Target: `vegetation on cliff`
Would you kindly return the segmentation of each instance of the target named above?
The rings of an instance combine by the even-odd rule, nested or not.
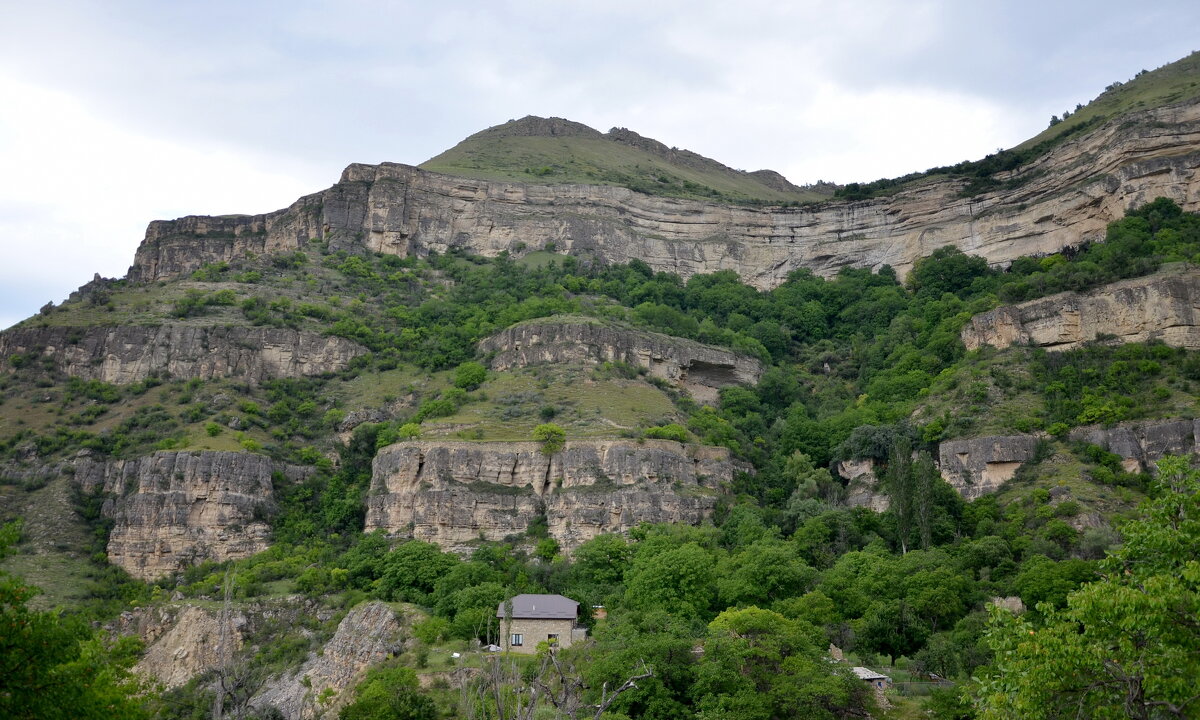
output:
[[[1196,353],[1159,344],[1097,345],[1053,356],[1032,348],[966,353],[958,332],[971,315],[1002,303],[1149,272],[1165,261],[1200,259],[1198,220],[1160,199],[1111,226],[1108,242],[992,270],[983,260],[944,248],[918,263],[905,284],[891,271],[845,270],[828,280],[800,271],[772,291],[758,291],[727,271],[688,279],[652,271],[642,262],[604,267],[561,255],[533,262],[450,254],[420,259],[326,251],[315,241],[308,252],[207,266],[182,286],[110,285],[102,295],[82,296],[25,323],[72,326],[136,317],[299,328],[351,339],[372,351],[335,374],[252,383],[234,376],[209,380],[156,377],[126,387],[66,377],[38,351],[2,359],[0,448],[13,492],[41,493],[44,480],[18,473],[87,452],[95,459],[133,457],[155,449],[239,449],[313,467],[301,481],[276,477],[275,506],[262,508],[274,531],[272,549],[233,563],[199,565],[148,586],[113,574],[91,590],[97,597],[159,602],[172,593],[196,603],[222,597],[227,575],[232,601],[244,603],[295,592],[338,610],[368,598],[419,605],[426,615],[413,631],[420,643],[397,650],[397,663],[426,671],[430,653],[497,639],[496,605],[515,592],[559,592],[609,612],[593,625],[595,643],[572,653],[588,696],[627,679],[642,660],[655,671],[611,705],[613,717],[778,717],[797,706],[813,717],[841,717],[870,710],[875,703],[862,684],[823,657],[832,642],[862,665],[895,665],[896,678],[956,678],[962,696],[987,666],[1024,662],[1023,650],[1003,639],[1011,623],[984,610],[988,598],[1019,597],[1030,610],[1023,621],[1054,632],[1079,619],[1092,581],[1114,582],[1103,557],[1121,541],[1114,526],[1141,500],[1169,495],[1103,449],[1067,440],[1072,426],[1195,413]],[[649,526],[589,541],[565,558],[540,521],[502,543],[480,543],[469,558],[361,532],[372,461],[379,447],[408,438],[537,439],[547,443],[601,434],[697,441],[728,447],[756,471],[739,474],[709,526]],[[726,387],[716,407],[703,407],[635,366],[612,362],[588,369],[535,367],[509,372],[489,371],[475,354],[477,341],[515,323],[567,312],[735,348],[768,366],[756,387]],[[1035,457],[998,495],[966,502],[932,471],[926,455],[938,441],[986,428],[1048,432]],[[405,671],[368,676],[346,717],[400,704],[425,717],[428,697],[443,716],[458,712],[459,695],[446,689],[417,690]],[[873,459],[893,506],[884,513],[845,505],[847,487],[827,469],[836,460]],[[243,660],[258,673],[278,672],[284,648],[298,656],[314,646],[294,628],[247,646]],[[170,695],[161,717],[198,717],[210,703],[208,677]],[[946,718],[973,712],[943,697],[928,708]],[[103,542],[100,498],[83,498]],[[503,680],[513,692],[529,677]]]

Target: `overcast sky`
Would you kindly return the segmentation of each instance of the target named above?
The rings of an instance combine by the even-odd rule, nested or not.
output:
[[[605,130],[618,125],[742,169],[777,169],[795,183],[867,181],[982,156],[1038,133],[1052,116],[1093,98],[1108,84],[1183,57],[1200,46],[1200,2],[1068,2],[707,0],[414,2],[364,0],[255,2],[250,1],[0,0],[4,37],[0,49],[0,329],[33,313],[48,300],[59,301],[95,274],[123,276],[149,220],[193,214],[256,213],[274,210],[330,185],[349,162],[422,162],[480,129],[530,114],[565,117]]]

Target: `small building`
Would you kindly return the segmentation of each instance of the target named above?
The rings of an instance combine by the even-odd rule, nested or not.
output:
[[[573,642],[586,636],[586,630],[576,627],[579,603],[561,595],[537,594],[520,594],[511,599],[512,614],[511,623],[505,616],[505,602],[498,606],[496,616],[500,622],[503,648],[507,651],[535,654],[539,642],[546,642],[563,648],[570,647]]]
[[[877,690],[882,691],[891,685],[892,681],[890,677],[865,667],[855,666],[851,670],[859,679],[870,685]]]

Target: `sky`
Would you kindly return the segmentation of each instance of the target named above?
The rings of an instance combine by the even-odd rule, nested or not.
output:
[[[565,117],[605,131],[616,125],[746,170],[774,168],[796,183],[871,181],[983,156],[1039,133],[1051,117],[1097,96],[1105,86],[1200,50],[1200,2],[913,0],[654,0],[513,0],[418,2],[367,0],[268,1],[0,0],[5,36],[0,57],[0,329],[9,326],[93,278],[124,276],[149,221],[195,214],[262,213],[333,184],[346,164],[388,161],[419,164],[481,129],[528,115]]]

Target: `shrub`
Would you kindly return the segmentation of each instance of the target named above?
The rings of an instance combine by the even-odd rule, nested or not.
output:
[[[686,428],[674,423],[671,423],[663,426],[656,426],[648,428],[643,435],[647,438],[673,440],[682,443],[688,442],[688,432]]]
[[[454,384],[456,388],[471,390],[476,388],[486,380],[487,372],[483,365],[473,361],[460,364],[455,371],[455,375]]]

